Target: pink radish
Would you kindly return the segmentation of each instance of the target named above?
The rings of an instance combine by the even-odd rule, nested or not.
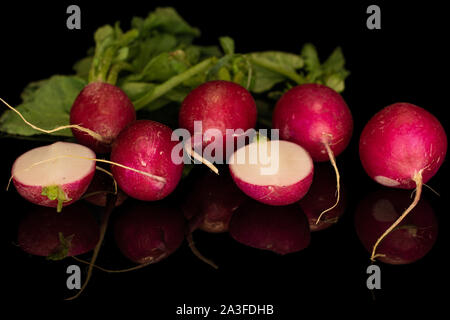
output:
[[[93,250],[99,240],[100,228],[89,207],[81,202],[68,207],[61,213],[57,213],[50,208],[40,207],[35,208],[21,220],[18,230],[18,244],[21,249],[30,254],[47,257],[51,259],[61,259],[68,256],[76,256],[87,252]]]
[[[378,248],[378,259],[384,263],[393,264],[407,264],[418,260],[425,256],[431,249],[435,243],[438,233],[438,226],[436,218],[432,208],[426,201],[422,200],[414,209],[414,214],[407,217],[388,234],[380,244]],[[410,192],[403,190],[380,190],[365,197],[358,205],[355,217],[355,227],[358,236],[365,248],[370,252],[380,235],[393,223],[399,218],[403,210],[410,202]]]
[[[230,157],[229,164],[229,168],[233,179],[239,188],[246,194],[252,198],[263,203],[271,205],[287,205],[299,201],[307,192],[312,182],[314,169],[313,162],[308,152],[297,144],[291,142],[279,140],[271,141],[255,141],[239,149]],[[251,160],[255,157],[255,161]]]
[[[230,235],[237,241],[245,245],[256,248],[271,251],[281,255],[301,251],[309,245],[310,241],[310,232],[308,222],[306,217],[297,206],[293,205],[289,206],[270,206],[262,204],[252,200],[248,200],[241,206],[236,211],[232,218],[230,225]]]
[[[211,129],[219,130],[223,144],[213,144],[217,149],[221,148],[222,153],[225,157],[224,147],[226,142],[226,129],[234,130],[241,129],[244,131],[254,127],[256,123],[257,113],[256,104],[251,94],[243,87],[233,82],[220,80],[206,82],[190,92],[186,97],[182,103],[179,115],[179,126],[188,130],[194,136],[194,121],[200,121],[202,126],[203,143],[202,148],[215,141]]]
[[[351,113],[347,105],[341,95],[332,89],[326,86],[318,84],[303,84],[295,87],[286,92],[277,103],[273,115],[273,128],[280,130],[279,134],[281,139],[291,141],[300,145],[308,151],[314,161],[326,161],[330,160],[336,172],[337,186],[337,198],[335,204],[323,212],[319,216],[317,222],[318,224],[322,215],[337,206],[340,196],[340,178],[335,159],[346,148],[350,141],[353,130],[353,121]]]
[[[39,205],[56,208],[59,212],[63,206],[66,206],[78,200],[84,193],[87,189],[94,175],[95,169],[95,153],[87,147],[75,143],[57,142],[49,145],[32,149],[18,157],[14,163],[12,169],[12,180],[19,194],[29,201]]]
[[[152,203],[134,202],[131,206],[127,206],[115,223],[114,233],[116,242],[120,250],[127,258],[136,263],[141,264],[145,264],[157,262],[173,253],[182,243],[184,239],[185,229],[185,220],[180,210],[160,203]]]
[[[117,163],[145,172],[163,179],[164,181],[158,180],[124,168],[114,165],[112,167],[112,173],[120,188],[128,195],[136,199],[147,201],[153,201],[162,199],[168,195],[174,190],[181,178],[183,167],[183,163],[176,164],[171,160],[172,149],[180,142],[171,140],[172,130],[168,127],[160,123],[149,120],[138,120],[131,124],[121,132],[115,141],[112,148],[111,157],[112,162]]]
[[[379,238],[373,247],[371,258],[373,260],[377,257],[376,250],[381,241],[396,227],[417,204],[421,195],[422,185],[428,181],[438,170],[445,158],[447,147],[447,136],[440,122],[429,112],[419,107],[409,103],[395,103],[383,109],[373,116],[363,129],[360,139],[359,146],[360,159],[365,170],[372,179],[385,186],[404,189],[411,189],[416,188],[415,198],[411,204],[395,222]]]
[[[98,153],[105,153],[110,152],[112,143],[123,128],[136,119],[135,110],[131,101],[121,89],[114,85],[103,82],[92,82],[87,85],[79,94],[74,102],[70,112],[70,124],[77,125],[89,129],[101,136],[101,141],[91,135],[76,128],[72,128],[73,133],[78,142],[89,147]]]

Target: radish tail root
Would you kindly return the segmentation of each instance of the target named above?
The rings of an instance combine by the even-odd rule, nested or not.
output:
[[[315,224],[318,224],[324,214],[334,209],[338,204],[340,200],[340,176],[339,171],[337,167],[334,155],[328,143],[324,143],[326,149],[331,163],[335,171],[336,177],[336,190],[337,192],[336,197],[336,201],[333,206],[321,212],[321,213],[317,219]]]
[[[114,194],[117,195],[118,193],[118,189],[117,182],[114,177],[112,173],[105,169],[101,167],[97,166],[96,165],[96,169],[110,176],[113,181],[114,189]]]
[[[218,266],[212,261],[203,256],[198,250],[195,245],[193,240],[192,233],[193,232],[188,232],[187,237],[187,239],[189,246],[191,250],[194,254],[196,256],[202,261],[209,265],[215,269],[218,269]]]
[[[156,263],[166,257],[166,254],[164,254],[159,257],[155,259],[149,260],[149,261],[142,264],[136,265],[136,266],[124,269],[114,270],[105,268],[94,264],[93,267],[104,272],[109,273],[123,273],[141,269],[149,265]],[[90,265],[90,262],[88,261],[83,260],[77,257],[73,256],[72,258],[77,261],[81,263]]]
[[[414,208],[418,203],[420,199],[422,191],[423,182],[422,181],[422,173],[423,169],[414,175],[413,179],[416,184],[416,191],[415,196],[413,201],[410,205],[392,225],[379,237],[373,247],[371,256],[370,260],[375,261],[376,257],[385,256],[382,254],[376,254],[376,250],[379,245],[384,238],[401,223],[401,222]]]
[[[90,262],[86,279],[78,293],[73,296],[64,300],[73,300],[79,297],[84,290],[87,286],[91,277],[95,262],[97,258],[105,236],[109,218],[111,214],[115,207],[115,204],[117,199],[116,195],[109,194],[107,197],[107,203],[102,220],[99,239],[97,244],[94,250],[92,258]]]
[[[209,161],[201,156],[196,152],[186,143],[186,145],[185,143],[186,149],[191,158],[195,159],[195,160],[199,161],[205,165],[210,169],[216,174],[219,175],[219,172],[217,168]]]
[[[2,101],[6,106],[17,114],[19,115],[19,116],[27,125],[36,130],[48,134],[66,129],[73,128],[83,132],[89,135],[93,138],[103,143],[108,143],[101,135],[87,128],[85,128],[79,125],[67,125],[48,130],[40,128],[34,125],[25,119],[23,115],[16,109],[8,104],[6,101],[1,98],[0,97],[0,101]]]

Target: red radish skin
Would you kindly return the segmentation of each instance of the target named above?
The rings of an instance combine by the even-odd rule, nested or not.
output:
[[[58,213],[49,208],[41,207],[33,207],[33,211],[28,213],[20,222],[18,230],[18,244],[21,249],[30,254],[34,255],[47,257],[58,252],[61,244],[59,234],[60,232],[66,239],[72,237],[67,256],[76,256],[93,250],[97,243],[99,238],[100,228],[89,207],[79,202],[72,206],[65,208],[63,212]]]
[[[416,261],[424,257],[432,248],[437,238],[438,232],[438,224],[432,208],[423,198],[422,201],[414,208],[414,212],[403,220],[380,244],[377,251],[379,255],[378,259],[384,263],[397,265],[402,264],[408,264]],[[410,202],[410,192],[402,190],[381,190],[370,194],[363,199],[358,205],[355,217],[355,226],[357,235],[364,246],[369,252],[372,250],[373,246],[382,233],[397,219]]]
[[[202,135],[206,130],[215,129],[222,131],[222,138],[225,146],[226,140],[226,129],[232,129],[234,130],[241,129],[245,131],[255,126],[257,118],[257,113],[256,104],[251,94],[243,87],[233,82],[220,80],[204,83],[190,92],[186,97],[182,103],[179,115],[179,126],[188,130],[194,136],[194,121],[201,121],[202,125]],[[203,138],[203,147],[214,141],[212,137],[207,136]]]
[[[163,204],[138,202],[134,201],[131,205],[125,205],[126,207],[116,220],[114,228],[115,240],[121,252],[130,260],[138,264],[143,264],[151,262],[156,262],[167,257],[180,247],[184,239],[186,226],[184,217],[181,211],[177,208]]]
[[[95,171],[95,161],[83,159],[71,158],[60,158],[49,161],[45,161],[61,156],[68,155],[76,157],[79,156],[92,159],[96,157],[95,153],[86,147],[77,144],[64,142],[57,142],[51,145],[36,148],[29,151],[17,158],[12,167],[12,180],[15,187],[19,194],[27,200],[33,203],[44,206],[57,208],[58,204],[58,200],[51,200],[46,196],[42,194],[44,188],[53,185],[58,185],[64,192],[69,200],[64,202],[62,206],[67,206],[78,200],[84,194],[93,178]],[[68,177],[75,166],[82,166],[82,169],[73,176]],[[44,163],[33,166],[32,165],[44,160]]]
[[[245,194],[258,201],[267,204],[277,206],[288,205],[299,201],[308,191],[313,179],[314,167],[313,162],[307,151],[298,145],[291,142],[279,140],[279,155],[272,155],[279,158],[279,167],[277,171],[270,175],[262,175],[260,172],[261,167],[267,167],[259,163],[255,164],[250,164],[247,160],[244,164],[232,163],[229,164],[230,173],[235,183]],[[238,159],[241,152],[248,154],[251,147],[248,145],[234,152],[234,158]],[[261,142],[252,142],[256,144]],[[268,144],[274,143],[269,141]],[[267,149],[271,149],[270,145]]]
[[[347,193],[344,185],[342,187],[340,200],[337,206],[324,214],[323,219],[316,223],[319,216],[324,210],[332,206],[335,201],[335,195],[336,185],[335,176],[331,168],[323,163],[315,164],[314,178],[311,186],[307,194],[299,202],[300,207],[307,217],[309,222],[310,229],[312,232],[326,229],[337,223],[339,219],[345,212],[347,205]]]
[[[184,215],[190,222],[190,228],[192,232],[197,228],[210,233],[220,233],[228,231],[229,223],[234,212],[240,205],[247,198],[243,192],[237,188],[229,173],[225,171],[217,175],[208,170],[207,172],[202,172],[200,176],[196,175],[194,183],[188,189],[182,203],[182,207]]]
[[[120,133],[113,145],[111,155],[111,161],[145,172],[161,177],[165,179],[165,183],[135,172],[112,165],[112,173],[120,188],[128,195],[136,199],[147,201],[153,201],[162,199],[169,195],[176,187],[181,178],[183,169],[183,163],[175,164],[171,158],[172,149],[180,142],[171,140],[172,130],[168,127],[160,123],[149,120],[138,120],[131,124]]]
[[[314,161],[326,161],[330,160],[325,145],[327,143],[334,155],[337,156],[349,145],[353,130],[353,121],[351,113],[347,105],[341,95],[329,87],[319,84],[303,84],[295,87],[286,92],[279,100],[275,107],[272,120],[274,129],[279,129],[280,139],[291,141],[300,145],[309,152]]]
[[[92,82],[85,87],[79,94],[74,102],[70,112],[70,123],[79,125],[89,129],[97,133],[104,138],[103,142],[97,140],[90,135],[73,128],[72,129],[73,134],[78,142],[91,148],[97,153],[107,153],[111,151],[111,144],[122,130],[125,127],[136,119],[135,109],[131,101],[123,91],[116,86],[103,82]]]
[[[310,232],[308,222],[306,217],[296,205],[284,206],[270,206],[251,200],[249,200],[240,206],[236,211],[231,220],[230,227],[230,235],[237,241],[243,244],[251,247],[274,252],[281,255],[300,251],[306,248],[310,242]]]
[[[422,170],[422,180],[425,184],[438,170],[445,158],[447,147],[447,136],[441,124],[434,116],[424,109],[409,103],[395,103],[383,109],[372,117],[363,130],[360,138],[359,147],[360,159],[365,170],[372,179],[381,184],[390,187],[406,189],[412,189],[417,186],[413,179],[414,175]]]
[[[414,200],[402,214],[380,237],[374,244],[371,259],[375,260],[378,255],[377,248],[386,236],[396,228],[401,222],[415,207],[419,202],[423,185],[435,174],[443,162],[446,154],[447,146],[447,139],[445,131],[439,121],[427,111],[410,103],[396,103],[383,109],[373,116],[363,129],[360,139],[359,148],[360,159],[365,170],[372,179],[381,184],[386,186],[403,189],[411,189],[416,187]]]
[[[353,132],[353,119],[350,111],[346,103],[340,94],[328,87],[320,84],[305,84],[294,87],[286,92],[277,103],[273,113],[273,128],[280,130],[280,138],[294,142],[305,148],[310,154],[314,161],[330,161],[335,171],[337,181],[336,186],[337,192],[336,201],[331,207],[324,210],[318,217],[316,223],[318,224],[325,213],[333,209],[339,204],[340,198],[340,177],[335,158],[345,150],[349,143]]]

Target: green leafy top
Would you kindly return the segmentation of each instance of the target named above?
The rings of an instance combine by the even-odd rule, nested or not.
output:
[[[240,84],[255,94],[259,101],[279,98],[282,93],[294,85],[306,83],[319,83],[327,85],[339,92],[345,89],[345,80],[349,73],[345,68],[345,60],[340,48],[335,49],[323,63],[320,62],[316,48],[311,44],[304,44],[300,54],[277,51],[242,53],[236,52],[235,43],[230,37],[219,37],[218,45],[202,46],[192,43],[201,34],[198,29],[189,25],[173,8],[158,8],[145,18],[133,17],[130,30],[123,31],[118,22],[113,25],[101,26],[94,34],[95,48],[90,48],[86,57],[80,59],[74,66],[75,75],[56,75],[44,80],[30,83],[22,93],[22,102],[17,108],[28,121],[41,128],[48,129],[69,124],[69,114],[73,101],[84,86],[90,81],[105,81],[120,86],[132,100],[140,118],[148,117],[173,125],[177,124],[172,118],[177,111],[179,104],[190,91],[205,81],[218,79],[232,81]],[[0,131],[10,135],[24,136],[28,137],[40,133],[26,125],[12,110],[7,110],[0,118]],[[271,109],[265,102],[259,114],[259,123],[268,123]],[[71,130],[57,131],[53,135],[72,137]],[[157,111],[164,107],[164,113]]]

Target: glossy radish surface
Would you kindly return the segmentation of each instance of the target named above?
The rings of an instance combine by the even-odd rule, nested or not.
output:
[[[328,161],[329,157],[325,145],[327,144],[335,156],[339,155],[349,144],[353,129],[353,121],[351,113],[346,103],[340,94],[326,86],[318,84],[303,84],[295,87],[286,92],[278,101],[274,110],[272,121],[274,129],[279,129],[280,139],[291,141],[297,143],[309,152],[314,161]]]
[[[95,169],[95,161],[86,159],[95,159],[96,155],[93,151],[86,147],[78,144],[65,142],[55,142],[57,143],[41,147],[35,148],[23,154],[17,158],[12,167],[12,180],[19,194],[29,201],[39,205],[51,207],[66,206],[78,200],[84,193],[87,189],[94,175]]]
[[[257,201],[271,205],[287,205],[299,201],[307,192],[312,182],[314,169],[313,162],[307,151],[295,143],[279,140],[274,141],[260,142],[254,142],[239,149],[233,154],[229,166],[232,178],[240,189],[246,194]]]
[[[395,103],[383,109],[373,116],[364,128],[360,136],[359,151],[361,162],[366,172],[372,179],[381,184],[390,187],[406,189],[411,189],[417,187],[413,177],[421,170],[422,182],[426,183],[437,171],[443,162],[446,154],[447,146],[447,136],[440,122],[430,113],[424,109],[409,103]]]
[[[211,129],[218,130],[224,144],[226,141],[226,130],[230,129],[234,130],[241,129],[244,131],[254,127],[256,123],[257,113],[256,104],[250,92],[243,87],[233,82],[220,80],[206,82],[190,92],[183,101],[181,107],[179,114],[179,126],[188,130],[193,136],[194,132],[194,121],[201,121],[202,129],[202,134]],[[204,147],[214,141],[213,135],[207,133],[203,140],[202,146]],[[224,145],[217,145],[218,148]],[[224,157],[226,152],[223,152]]]
[[[148,173],[163,178],[165,182],[160,181],[146,175],[113,165],[111,170],[120,188],[129,196],[140,200],[149,201],[160,200],[168,195],[174,190],[181,178],[183,167],[183,163],[177,164],[172,161],[172,149],[180,142],[171,140],[172,130],[168,127],[160,123],[149,120],[138,120],[133,123],[123,130],[114,142],[111,154],[111,161]]]
[[[88,134],[80,131],[75,128],[71,128],[73,133],[78,142],[89,147],[98,153],[106,153],[111,151],[111,145],[122,129],[136,119],[135,109],[131,101],[123,91],[117,86],[103,82],[92,82],[85,86],[73,103],[70,113],[70,123],[78,125],[91,130],[99,134],[105,141],[99,141]]]

